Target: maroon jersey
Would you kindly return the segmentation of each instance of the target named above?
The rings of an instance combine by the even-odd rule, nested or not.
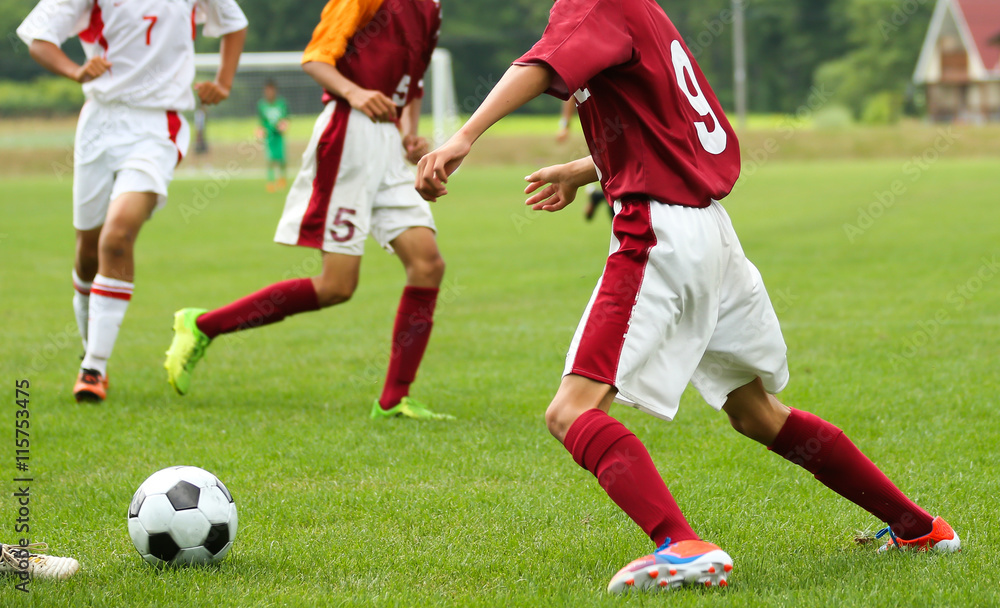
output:
[[[609,201],[633,197],[646,197],[670,204],[703,207],[728,195],[740,174],[739,142],[715,95],[672,22],[654,0],[557,0],[551,10],[549,23],[540,41],[514,64],[545,64],[555,72],[550,94],[563,99],[575,95],[585,136]]]
[[[440,0],[330,0],[324,9],[320,24],[316,27],[312,40],[303,55],[302,62],[319,61],[333,65],[346,77],[363,88],[380,91],[400,107],[423,95],[423,77],[437,43],[441,24]],[[324,102],[335,97],[326,91]]]

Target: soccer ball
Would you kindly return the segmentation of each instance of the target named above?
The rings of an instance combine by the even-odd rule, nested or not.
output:
[[[212,473],[193,466],[177,466],[158,471],[145,480],[134,494],[128,512],[128,530],[135,547],[144,560],[155,566],[210,564],[222,561],[229,551],[236,536],[238,522],[236,505],[226,486]]]

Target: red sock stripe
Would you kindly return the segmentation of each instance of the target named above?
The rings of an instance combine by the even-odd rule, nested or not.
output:
[[[89,296],[91,293],[92,287],[85,287],[78,282],[74,281],[73,286],[75,290],[82,295]]]
[[[102,296],[126,301],[130,301],[133,293],[133,289],[129,288],[113,287],[100,284],[94,282],[90,294],[95,295]]]

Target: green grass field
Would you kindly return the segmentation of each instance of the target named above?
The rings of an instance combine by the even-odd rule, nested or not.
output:
[[[0,342],[0,381],[6,386],[0,447],[0,541],[15,539],[14,386],[22,378],[31,382],[31,537],[82,561],[81,573],[61,584],[35,580],[29,597],[14,590],[15,580],[0,578],[0,606],[664,606],[998,606],[1000,390],[1000,213],[996,193],[996,160],[940,160],[912,180],[901,161],[771,162],[743,180],[726,203],[747,250],[766,280],[789,342],[792,382],[781,399],[839,424],[914,500],[951,521],[965,542],[960,555],[877,555],[852,541],[855,532],[882,527],[871,516],[822,487],[805,472],[739,436],[691,390],[672,424],[621,407],[613,411],[643,440],[698,533],[727,549],[737,564],[728,590],[685,590],[665,596],[608,597],[603,590],[615,570],[653,547],[546,431],[541,416],[559,380],[564,352],[607,253],[608,223],[602,214],[588,225],[575,207],[551,216],[523,211],[520,179],[531,167],[466,168],[452,181],[452,195],[435,206],[448,269],[434,334],[413,395],[460,418],[454,423],[371,422],[367,411],[381,384],[403,272],[396,260],[371,247],[355,299],[342,306],[216,341],[197,370],[191,396],[173,395],[161,367],[174,309],[191,305],[215,307],[279,279],[316,272],[316,254],[270,243],[283,199],[265,193],[261,181],[175,181],[170,204],[148,224],[139,240],[137,289],[112,362],[110,401],[100,406],[75,404],[70,394],[80,352],[72,310],[70,181],[46,177],[5,179],[0,240],[5,317]],[[128,540],[125,515],[133,490],[153,471],[176,464],[198,465],[216,473],[233,490],[240,512],[240,533],[230,558],[218,568],[157,571],[143,563]],[[906,191],[890,206],[873,203],[898,180]]]

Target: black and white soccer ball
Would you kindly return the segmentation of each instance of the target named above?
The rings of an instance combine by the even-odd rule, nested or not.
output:
[[[134,545],[143,559],[155,566],[211,564],[222,561],[230,550],[237,533],[238,520],[236,506],[231,494],[224,484],[212,473],[193,466],[175,466],[158,471],[145,480],[134,494],[128,513],[128,530]]]

